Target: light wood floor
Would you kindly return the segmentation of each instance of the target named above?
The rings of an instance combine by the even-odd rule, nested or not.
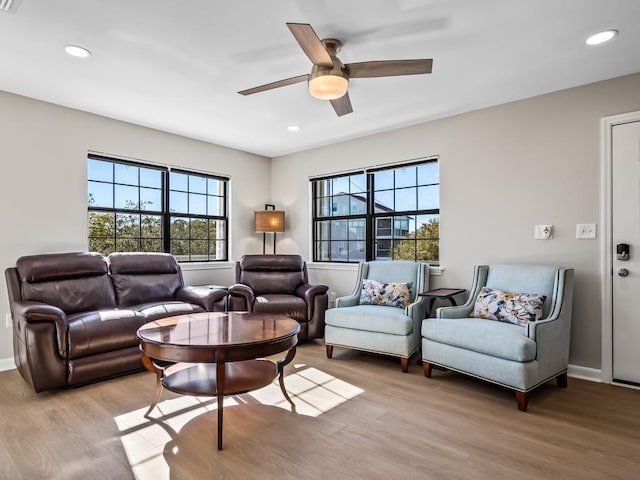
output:
[[[154,392],[154,375],[144,372],[87,386],[50,393],[34,394],[16,371],[0,372],[0,478],[5,479],[276,479],[570,479],[640,479],[640,391],[569,378],[568,390],[558,389],[552,381],[531,394],[528,413],[518,412],[512,392],[450,372],[435,371],[432,379],[427,380],[413,360],[408,374],[402,374],[397,360],[336,348],[332,360],[326,359],[322,342],[300,345],[294,362],[288,366],[285,382],[296,403],[298,414],[290,412],[277,385],[258,392],[229,398],[225,406],[224,451],[216,451],[216,403],[208,398],[182,397],[166,392],[151,421],[142,417]]]

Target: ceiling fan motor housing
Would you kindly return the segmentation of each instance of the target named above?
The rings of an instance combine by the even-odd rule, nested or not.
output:
[[[333,65],[329,66],[314,64],[308,79],[309,90],[311,95],[322,100],[333,100],[342,97],[347,93],[349,77],[344,65],[336,55],[341,47],[341,41],[333,39],[323,39],[322,42],[331,58]]]

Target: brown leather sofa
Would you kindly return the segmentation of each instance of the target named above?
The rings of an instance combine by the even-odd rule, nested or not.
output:
[[[8,268],[5,273],[13,322],[13,338],[15,363],[21,375],[37,392],[86,383],[124,373],[141,369],[142,365],[136,334],[137,329],[147,322],[173,315],[210,311],[225,311],[227,290],[208,290],[185,287],[180,267],[173,255],[158,253],[113,253],[108,258],[96,253],[60,253],[20,257],[15,268]]]
[[[300,255],[275,255],[245,255],[236,263],[235,284],[228,288],[228,310],[283,314],[296,320],[300,323],[299,339],[323,338],[325,325],[324,318],[328,303],[328,287],[324,285],[309,285],[307,264]]]

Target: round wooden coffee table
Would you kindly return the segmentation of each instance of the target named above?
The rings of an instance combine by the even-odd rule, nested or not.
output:
[[[284,386],[284,367],[294,359],[300,326],[296,320],[280,315],[239,312],[220,313],[216,312],[203,313],[175,316],[151,322],[141,327],[137,333],[144,366],[156,374],[156,389],[155,396],[145,416],[149,415],[159,401],[163,387],[176,393],[217,397],[218,435],[218,449],[222,451],[223,396],[245,393],[269,385],[277,376],[282,391],[288,402],[295,408]],[[276,362],[263,358],[286,351],[286,357]]]

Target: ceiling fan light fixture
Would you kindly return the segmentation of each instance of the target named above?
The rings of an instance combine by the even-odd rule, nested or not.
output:
[[[333,70],[326,72],[316,71],[310,76],[308,84],[310,94],[314,97],[323,100],[332,100],[340,98],[346,94],[348,87],[348,78],[340,73]]]

